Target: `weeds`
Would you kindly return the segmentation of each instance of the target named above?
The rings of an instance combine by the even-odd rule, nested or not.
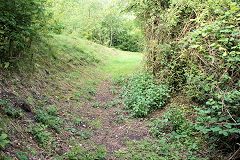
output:
[[[91,104],[93,108],[97,108],[101,106],[102,105],[98,102],[94,102],[96,103],[92,102]]]
[[[115,101],[111,101],[109,105],[111,106],[109,107],[114,107],[122,103],[120,100],[113,100]]]
[[[27,152],[23,152],[18,150],[17,153],[18,155],[18,159],[23,160],[29,160],[27,153],[28,154]]]
[[[62,120],[59,118],[55,116],[57,115],[56,108],[52,107],[47,111],[41,110],[35,110],[36,114],[36,118],[37,122],[39,122],[49,126],[53,129],[57,131],[58,132],[60,132],[60,124]]]
[[[103,108],[106,109],[110,107],[109,102],[108,102],[104,104],[103,103]]]
[[[35,125],[31,124],[27,130],[27,131],[31,133],[34,137],[43,147],[47,147],[49,143],[50,144],[54,139],[54,137],[52,137],[52,133],[51,133],[46,130],[47,128],[47,126],[39,123],[38,123]],[[30,129],[31,128],[33,129]]]
[[[178,153],[178,159],[186,159],[187,157],[191,159],[205,159],[202,157],[206,157],[206,155],[204,155],[200,152],[204,146],[203,145],[204,137],[200,136],[199,137],[199,132],[195,129],[194,124],[185,117],[187,117],[186,113],[189,113],[187,109],[181,106],[177,107],[173,105],[162,117],[162,119],[157,119],[153,121],[151,130],[150,130],[153,136],[159,137],[162,144],[166,146],[170,144],[175,147],[164,148],[167,149],[163,152],[166,154],[166,151],[169,150],[168,156],[172,158],[176,158]]]
[[[3,110],[4,113],[10,117],[14,118],[21,119],[23,118],[24,114],[22,110],[17,110],[14,108],[13,107],[13,106],[5,101],[0,101],[0,106],[2,111]]]
[[[89,136],[92,135],[89,130],[86,130],[85,132],[81,130],[77,132],[76,135],[78,135],[82,137],[82,138],[86,140],[87,139],[89,139]]]
[[[96,95],[95,94],[95,89],[94,88],[89,86],[87,89],[88,93],[92,96]]]
[[[112,82],[115,86],[119,85],[123,85],[126,84],[127,80],[128,79],[123,76],[118,76],[120,77],[117,77],[111,80]]]
[[[113,85],[112,87],[111,85],[110,90],[111,94],[116,95],[118,92]]]
[[[2,130],[3,130],[0,126],[0,148],[3,148],[9,143],[11,142],[6,138],[8,137],[7,134],[3,133]]]
[[[169,91],[167,86],[165,85],[158,85],[156,81],[154,80],[152,76],[146,73],[141,73],[137,75],[134,75],[130,78],[128,83],[121,89],[121,93],[123,100],[125,108],[129,110],[133,116],[138,117],[144,117],[148,115],[148,113],[149,113],[157,109],[157,108],[161,108],[165,106],[169,97]]]
[[[106,150],[101,146],[98,147],[93,150],[95,151],[88,150],[84,148],[81,146],[76,145],[72,150],[72,151],[68,153],[66,158],[72,160],[104,160],[106,157]]]
[[[75,125],[80,125],[80,124],[83,120],[83,118],[81,117],[76,117],[78,118],[73,118],[72,120]]]

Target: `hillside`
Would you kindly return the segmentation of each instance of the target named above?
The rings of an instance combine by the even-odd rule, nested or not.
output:
[[[1,151],[1,156],[4,160],[8,157],[19,159],[53,159],[51,158],[63,159],[67,158],[72,159],[79,157],[83,159],[91,159],[94,157],[105,157],[105,152],[109,153],[107,157],[113,155],[115,149],[120,149],[121,144],[111,144],[112,136],[125,133],[109,133],[109,124],[112,128],[124,127],[121,117],[121,113],[116,112],[121,106],[117,97],[117,88],[115,88],[110,80],[118,79],[122,75],[128,75],[139,69],[142,58],[142,54],[121,51],[76,38],[63,35],[53,35],[40,45],[45,53],[36,55],[35,60],[34,72],[26,69],[7,77],[7,70],[4,71],[5,75],[1,77],[1,90],[0,94],[1,98],[1,128],[3,132],[7,134],[7,142],[5,147]],[[31,108],[27,110],[20,103],[20,101]],[[141,133],[140,132],[132,132],[133,136]],[[106,137],[109,144],[104,143]],[[121,135],[123,139],[125,135]]]

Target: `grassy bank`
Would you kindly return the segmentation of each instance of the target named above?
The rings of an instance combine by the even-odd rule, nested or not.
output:
[[[129,74],[137,70],[140,63],[142,55],[137,53],[124,52],[106,47],[74,37],[70,37],[66,35],[53,35],[42,42],[35,43],[29,53],[33,53],[32,66],[30,61],[22,61],[17,64],[21,69],[17,72],[10,68],[4,69],[0,77],[1,81],[0,86],[1,92],[0,97],[1,139],[1,158],[6,159],[10,158],[25,159],[32,159],[36,158],[49,159],[73,159],[77,155],[84,159],[91,159],[100,158],[105,156],[105,151],[104,147],[99,146],[90,138],[94,133],[93,128],[99,125],[100,121],[91,119],[92,112],[87,107],[95,95],[99,83],[108,77],[115,77],[121,74]],[[31,106],[31,112],[25,112],[20,106],[16,105],[18,98],[25,101]],[[12,93],[14,98],[5,98],[3,94]]]

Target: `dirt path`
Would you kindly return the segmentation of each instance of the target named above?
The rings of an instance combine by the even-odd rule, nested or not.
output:
[[[114,106],[110,105],[120,101],[117,94],[113,95],[113,90],[117,90],[110,81],[102,81],[99,85],[99,87],[92,101],[87,104],[82,112],[86,112],[85,116],[89,116],[88,117],[92,123],[95,122],[95,125],[93,125],[94,134],[91,138],[96,145],[102,145],[106,147],[107,153],[107,159],[115,159],[113,155],[115,151],[121,150],[126,148],[126,141],[137,140],[141,140],[149,137],[149,129],[144,121],[141,121],[137,119],[131,118],[125,113],[124,108],[122,104],[118,104]],[[92,107],[97,104],[100,106],[98,107]]]

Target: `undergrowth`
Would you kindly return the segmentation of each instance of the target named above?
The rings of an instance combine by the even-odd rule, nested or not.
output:
[[[34,136],[35,140],[39,142],[41,146],[45,147],[45,148],[49,147],[48,145],[52,143],[50,142],[53,142],[55,138],[52,134],[53,133],[49,132],[46,130],[47,126],[40,123],[36,123],[35,125],[31,124],[27,130],[30,133]]]
[[[121,90],[121,96],[123,100],[123,103],[126,109],[130,110],[131,114],[136,117],[144,117],[146,116],[153,111],[159,108],[161,108],[165,106],[169,97],[170,97],[169,92],[167,85],[161,85],[157,84],[157,81],[150,75],[146,73],[140,73],[131,76]]]
[[[106,150],[101,146],[95,148],[94,151],[89,150],[84,148],[85,147],[79,146],[74,146],[71,152],[67,153],[67,154],[66,158],[72,160],[102,160],[106,159]]]

